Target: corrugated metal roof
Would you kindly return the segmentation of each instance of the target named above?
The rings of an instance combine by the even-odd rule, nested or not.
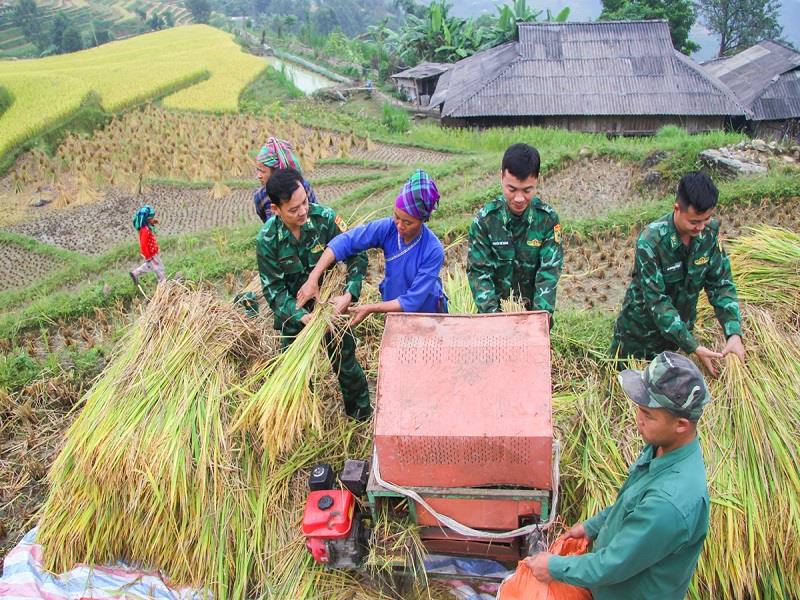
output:
[[[453,65],[445,63],[424,62],[412,68],[403,71],[391,76],[394,79],[424,79],[445,73]]]
[[[798,91],[796,77],[786,76],[800,68],[800,53],[771,40],[765,40],[733,56],[718,59],[702,64],[705,70],[721,80],[747,108],[752,110],[754,120],[771,120],[800,117],[800,95]]]
[[[783,74],[773,83],[763,93],[754,103],[752,108],[755,120],[778,120],[796,118],[800,118],[800,68]]]
[[[448,117],[590,115],[741,115],[745,112],[727,88],[688,58],[673,50],[667,21],[623,21],[592,23],[536,23],[520,25],[520,41],[482,52],[455,64],[441,94],[438,87],[433,99],[444,103],[442,115]]]

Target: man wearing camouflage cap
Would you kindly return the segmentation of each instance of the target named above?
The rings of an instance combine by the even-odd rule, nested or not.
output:
[[[621,358],[632,357],[650,360],[660,351],[680,349],[688,354],[694,353],[713,376],[717,374],[715,362],[730,353],[736,354],[744,363],[745,352],[741,337],[742,331],[738,299],[728,258],[719,242],[719,224],[714,218],[719,192],[707,174],[692,172],[683,176],[678,186],[676,202],[671,213],[649,224],[638,237],[631,281],[627,289],[621,310],[614,327],[611,354]],[[699,295],[704,289],[727,340],[725,347],[719,352],[699,344],[692,332],[694,326]]]
[[[555,580],[590,589],[595,600],[641,599],[680,600],[685,597],[707,533],[709,516],[709,503],[704,462],[697,435],[697,423],[710,397],[702,376],[695,364],[685,356],[665,351],[656,357],[644,371],[626,370],[619,375],[622,388],[636,405],[636,421],[638,430],[647,445],[630,469],[628,478],[621,488],[615,503],[588,520],[569,529],[565,536],[575,538],[587,538],[593,542],[591,552],[580,556],[554,556],[543,552],[525,560],[539,581]]]

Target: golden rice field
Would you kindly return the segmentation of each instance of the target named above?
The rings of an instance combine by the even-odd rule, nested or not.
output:
[[[214,112],[233,112],[237,111],[239,92],[267,66],[260,58],[243,53],[230,34],[204,25],[173,28],[112,43],[75,53],[38,59],[0,62],[0,85],[12,95],[12,104],[0,117],[0,157],[31,138],[56,125],[78,109],[91,94],[96,94],[103,109],[109,112],[115,112],[142,101],[176,92],[166,98],[165,103],[172,108]]]

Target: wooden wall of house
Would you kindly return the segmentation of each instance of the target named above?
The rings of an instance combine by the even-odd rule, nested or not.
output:
[[[725,128],[725,116],[630,116],[622,115],[620,116],[566,116],[544,117],[482,117],[458,119],[443,117],[441,121],[443,125],[458,127],[534,126],[560,128],[575,131],[598,133],[605,133],[611,135],[652,135],[665,125],[676,125],[690,132],[701,132]]]
[[[792,142],[796,144],[800,144],[800,119],[789,119],[787,120],[759,121],[752,121],[748,122],[747,130],[753,137],[782,142]]]

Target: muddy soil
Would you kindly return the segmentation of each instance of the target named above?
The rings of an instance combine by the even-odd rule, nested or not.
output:
[[[363,147],[358,147],[350,152],[350,158],[378,161],[394,164],[423,167],[427,164],[436,164],[444,162],[453,158],[453,154],[432,150],[380,143],[374,143],[370,151]]]
[[[313,171],[309,173],[308,177],[312,184],[319,180],[337,177],[359,177],[385,174],[391,169],[387,168],[370,168],[351,165],[329,164],[317,165]]]
[[[543,174],[539,182],[538,193],[542,200],[555,208],[563,221],[596,217],[615,211],[631,207],[660,197],[660,190],[647,190],[642,187],[643,173],[638,165],[605,158],[579,160],[566,165],[551,174]]]
[[[62,265],[55,258],[30,251],[15,244],[0,241],[0,291],[18,287],[23,287],[34,283]]]

